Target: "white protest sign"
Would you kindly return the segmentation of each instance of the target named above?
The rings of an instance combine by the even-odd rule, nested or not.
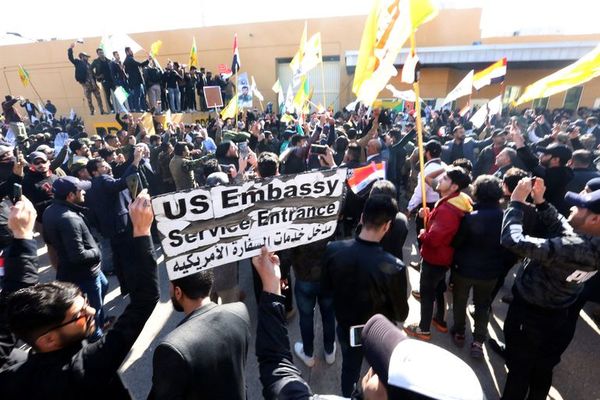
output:
[[[162,237],[161,242],[166,259],[167,272],[171,280],[180,278],[202,270],[252,257],[260,253],[260,248],[265,244],[270,251],[283,250],[330,237],[335,232],[348,170],[341,168],[294,175],[283,175],[263,180],[251,181],[242,184],[202,188],[161,195],[152,199],[158,229]]]

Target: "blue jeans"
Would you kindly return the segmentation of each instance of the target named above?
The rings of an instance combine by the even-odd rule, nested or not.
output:
[[[141,83],[132,87],[132,92],[128,99],[129,101],[129,105],[132,111],[139,111],[144,110],[147,108],[145,100],[145,91],[143,86]]]
[[[96,310],[95,320],[96,330],[89,339],[93,341],[97,340],[102,337],[102,326],[104,322],[104,312],[103,310],[104,298],[108,289],[108,282],[105,275],[100,271],[97,277],[77,282],[82,292],[86,294],[90,305],[92,307]]]
[[[314,314],[316,302],[318,302],[322,318],[324,350],[328,353],[332,353],[334,348],[335,336],[335,317],[333,305],[333,297],[329,295],[324,295],[321,291],[320,282],[312,282],[296,280],[294,290],[299,314],[300,330],[305,354],[310,357],[313,355],[314,329]]]
[[[345,327],[338,324],[337,331],[338,341],[340,345],[342,356],[341,386],[343,396],[349,398],[353,392],[355,383],[359,382],[363,356],[363,352],[362,347],[350,347],[349,332],[350,327]]]
[[[168,88],[168,96],[171,112],[180,112],[181,103],[180,100],[180,92],[178,87],[176,88]]]

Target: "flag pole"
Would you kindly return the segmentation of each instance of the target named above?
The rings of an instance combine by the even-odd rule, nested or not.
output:
[[[415,106],[416,121],[418,145],[419,164],[421,185],[422,205],[423,209],[425,209],[427,205],[426,190],[426,186],[424,164],[425,164],[424,159],[423,134],[421,115],[420,92],[418,80],[417,78],[413,84],[413,89],[415,92],[416,97]],[[410,52],[413,57],[416,52],[415,32],[413,30],[410,37],[411,48]],[[425,226],[427,225],[428,215],[425,213],[423,217]]]
[[[238,70],[237,70],[233,73],[235,73],[235,93],[234,95],[237,99],[238,89]],[[238,117],[239,110],[238,109],[237,103],[236,102],[235,113],[235,129],[237,129]]]
[[[321,69],[322,87],[323,106],[326,110],[327,108],[325,94],[324,74],[324,72],[323,61],[321,61]],[[318,110],[318,107],[317,108]]]

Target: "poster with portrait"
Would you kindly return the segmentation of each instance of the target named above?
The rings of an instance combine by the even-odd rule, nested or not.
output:
[[[238,97],[238,108],[252,108],[252,94],[250,82],[248,78],[248,74],[245,72],[239,74],[238,79],[237,91],[239,96]]]

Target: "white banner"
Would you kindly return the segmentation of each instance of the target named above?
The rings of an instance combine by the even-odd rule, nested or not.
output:
[[[259,254],[260,248],[265,244],[270,251],[286,249],[327,238],[334,234],[341,205],[344,183],[347,173],[345,168],[293,175],[283,175],[264,180],[247,182],[243,184],[203,188],[166,194],[153,198],[152,202],[158,229],[162,236],[161,242],[165,256],[169,278],[173,280],[205,269],[245,259]]]

